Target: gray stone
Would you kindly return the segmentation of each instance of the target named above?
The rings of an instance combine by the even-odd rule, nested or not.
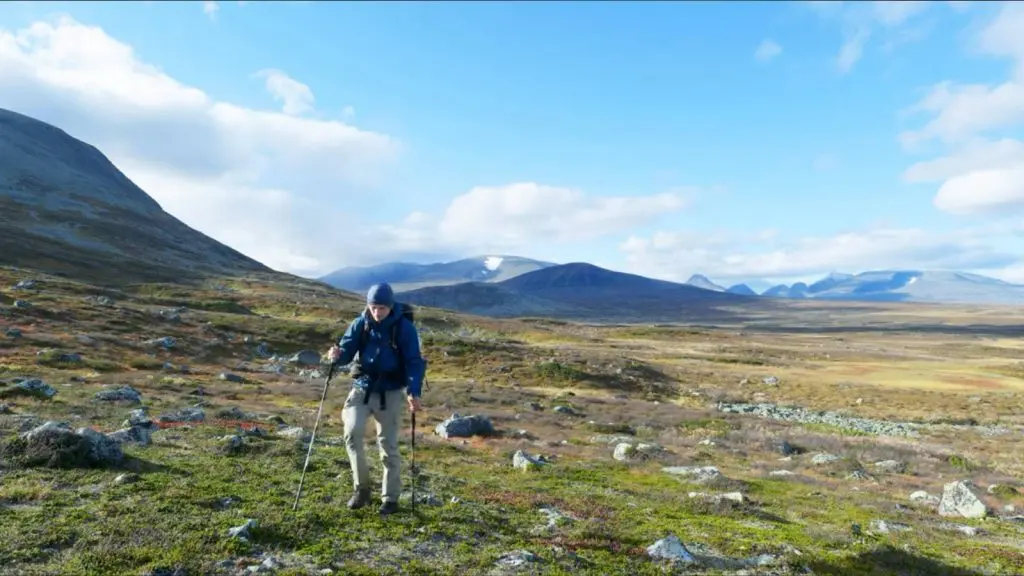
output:
[[[962,480],[945,484],[942,497],[939,503],[938,512],[941,516],[960,516],[968,518],[980,518],[987,515],[987,508],[973,491],[973,485],[970,481]]]
[[[98,401],[113,402],[118,402],[141,403],[141,392],[128,385],[123,385],[117,388],[98,391],[94,396]]]
[[[488,435],[494,433],[494,428],[492,423],[488,417],[481,415],[475,415],[463,417],[456,413],[435,427],[435,433],[443,438],[460,437],[471,437],[475,435]]]

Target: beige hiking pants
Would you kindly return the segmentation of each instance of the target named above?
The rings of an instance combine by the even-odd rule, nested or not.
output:
[[[384,468],[382,482],[382,500],[397,502],[401,491],[399,437],[403,409],[407,404],[405,389],[400,389],[386,392],[386,410],[381,410],[379,393],[372,392],[368,403],[364,403],[365,391],[354,387],[344,402],[342,414],[346,447],[352,470],[354,490],[370,489],[370,479],[366,453],[365,432],[368,419],[372,414],[376,422],[377,441],[380,458]]]

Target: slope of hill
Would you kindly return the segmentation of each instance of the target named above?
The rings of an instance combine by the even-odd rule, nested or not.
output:
[[[364,267],[345,267],[323,276],[320,280],[334,287],[357,292],[361,292],[378,282],[389,282],[397,290],[410,290],[423,287],[451,285],[466,282],[500,282],[522,274],[549,267],[555,264],[517,256],[503,255],[499,256],[479,256],[448,262],[425,264],[393,262]]]
[[[684,284],[652,279],[637,275],[612,271],[586,263],[570,263],[537,270],[491,285],[480,283],[465,283],[455,286],[428,287],[402,292],[401,299],[414,304],[426,305],[482,315],[505,317],[543,315],[597,321],[639,321],[652,322],[715,317],[724,314],[717,306],[757,303],[755,298],[704,289]]]
[[[123,174],[97,149],[44,122],[0,108],[0,263],[66,274],[98,281],[171,280],[211,273],[272,272],[269,268],[189,227],[164,211],[157,203]]]

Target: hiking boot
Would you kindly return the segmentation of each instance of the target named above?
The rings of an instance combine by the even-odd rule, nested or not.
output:
[[[394,501],[384,501],[381,506],[379,511],[381,515],[388,515],[394,513],[398,511],[398,503]]]
[[[360,490],[354,493],[348,502],[348,508],[354,510],[361,508],[369,503],[370,499],[370,490]]]

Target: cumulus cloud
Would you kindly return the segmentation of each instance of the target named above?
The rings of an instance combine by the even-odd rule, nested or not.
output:
[[[671,191],[649,196],[625,197],[590,197],[580,190],[528,182],[501,186],[484,186],[476,187],[453,199],[437,225],[442,239],[451,244],[465,243],[477,246],[490,246],[489,251],[549,242],[583,242],[643,225],[664,214],[682,209],[690,201],[690,191]]]
[[[774,59],[782,53],[782,49],[780,45],[773,40],[769,39],[765,39],[760,44],[755,51],[754,57],[759,61],[765,62]]]
[[[12,31],[0,28],[0,105],[55,125],[100,149],[112,162],[171,213],[189,225],[279,270],[317,276],[342,265],[358,265],[399,258],[444,258],[499,249],[524,250],[551,242],[585,242],[652,221],[663,213],[685,207],[691,191],[675,190],[649,196],[598,198],[570,188],[528,183],[475,187],[459,195],[438,215],[414,211],[388,223],[371,222],[363,213],[365,198],[387,185],[388,169],[399,159],[403,147],[395,137],[358,128],[344,121],[319,119],[313,89],[278,69],[251,72],[281,105],[280,111],[255,109],[212,98],[200,88],[184,84],[138,56],[130,46],[108,35],[104,30],[64,17]],[[355,109],[338,105],[340,117],[352,119]]]
[[[1009,214],[1024,210],[1024,143],[1013,137],[1024,122],[1024,37],[1019,32],[1024,29],[1024,5],[1006,2],[995,16],[980,32],[971,46],[985,54],[1010,59],[1013,65],[1010,78],[996,85],[960,84],[948,79],[936,84],[927,95],[909,109],[909,113],[931,115],[921,127],[902,132],[898,137],[907,150],[916,151],[923,145],[935,142],[946,148],[945,156],[915,163],[904,172],[904,179],[914,182],[941,182],[934,198],[935,207],[958,215]]]
[[[950,233],[939,233],[916,229],[876,229],[863,232],[848,232],[829,237],[808,237],[788,242],[776,240],[774,234],[759,233],[750,238],[719,238],[711,241],[696,234],[657,233],[649,237],[632,236],[620,246],[631,271],[669,280],[684,281],[693,273],[703,273],[714,279],[728,282],[752,278],[761,278],[779,280],[820,275],[833,270],[856,272],[871,269],[900,268],[949,269],[989,269],[1003,267],[1019,260],[1018,254],[997,252],[990,244],[985,230],[966,230]]]

